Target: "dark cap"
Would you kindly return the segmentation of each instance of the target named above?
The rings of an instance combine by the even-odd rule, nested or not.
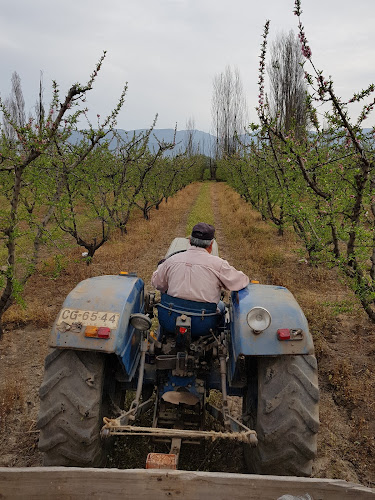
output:
[[[200,222],[193,227],[191,236],[198,239],[203,240],[212,240],[214,237],[215,232],[215,228],[211,225],[203,222]]]

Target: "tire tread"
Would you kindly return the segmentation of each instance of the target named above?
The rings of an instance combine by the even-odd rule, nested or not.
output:
[[[250,472],[263,474],[309,476],[312,469],[312,460],[316,457],[317,445],[317,434],[319,427],[319,393],[316,358],[311,355],[305,356],[301,355],[258,359],[258,400],[257,415],[251,413],[251,409],[246,409],[246,402],[244,406],[245,414],[250,413],[250,420],[255,426],[258,436],[258,446],[253,449],[245,445],[245,458]]]
[[[101,407],[104,378],[104,359],[103,355],[93,352],[56,349],[46,356],[45,365],[45,376],[39,392],[41,401],[39,416],[37,424],[40,430],[39,449],[44,452],[43,465],[79,466],[83,467],[99,465],[102,452],[102,447],[100,435],[101,421]]]

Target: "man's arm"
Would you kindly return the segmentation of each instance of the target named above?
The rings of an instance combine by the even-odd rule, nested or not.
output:
[[[162,292],[166,292],[168,287],[167,276],[167,267],[164,262],[163,263],[159,265],[157,269],[154,272],[151,279],[151,283],[154,287]]]
[[[249,284],[249,278],[242,271],[238,271],[225,260],[223,260],[222,265],[220,271],[220,279],[226,289],[230,291],[237,291],[245,287]]]

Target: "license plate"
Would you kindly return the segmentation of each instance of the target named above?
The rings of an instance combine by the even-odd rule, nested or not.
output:
[[[105,311],[93,311],[64,308],[60,312],[57,322],[57,326],[63,322],[64,322],[70,325],[74,323],[79,323],[85,326],[90,325],[100,327],[107,327],[111,329],[117,328],[119,320],[120,314],[121,313],[117,313]]]

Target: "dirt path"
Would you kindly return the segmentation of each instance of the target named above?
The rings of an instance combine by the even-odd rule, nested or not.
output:
[[[319,448],[314,468],[314,476],[345,479],[373,486],[375,474],[375,413],[374,396],[375,390],[374,327],[358,308],[353,297],[334,272],[306,266],[297,243],[289,233],[282,239],[276,236],[274,228],[266,223],[226,185],[212,183],[210,190],[220,256],[250,276],[263,282],[282,285],[290,289],[301,305],[308,319],[313,334],[319,366],[321,397]],[[81,280],[91,276],[103,274],[117,274],[120,270],[135,271],[144,279],[147,288],[158,260],[164,255],[174,237],[185,236],[186,223],[189,212],[201,188],[196,184],[187,187],[151,214],[151,221],[144,221],[139,213],[134,215],[125,238],[118,236],[98,251],[93,263],[89,268],[81,260],[81,250],[77,249],[68,255],[68,264],[53,278],[44,272],[45,266],[29,283],[26,291],[27,311],[14,308],[10,313],[5,335],[0,345],[0,466],[40,466],[41,458],[37,448],[38,433],[35,427],[39,404],[38,391],[43,375],[43,362],[48,349],[49,330],[67,293]],[[200,450],[189,450],[181,463],[186,468],[205,470],[244,471],[241,449],[237,446],[230,448],[217,444]],[[144,450],[139,441],[125,447],[119,444],[107,466],[128,467],[119,457],[132,451],[131,460],[135,467],[142,467],[144,462]]]

